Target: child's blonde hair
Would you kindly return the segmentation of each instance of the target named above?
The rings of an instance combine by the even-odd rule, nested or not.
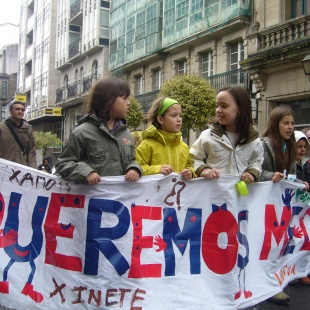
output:
[[[157,99],[156,99],[153,103],[150,109],[147,114],[146,118],[148,122],[149,122],[153,125],[158,129],[161,129],[161,126],[157,119],[159,109],[163,101],[166,97],[161,97]],[[162,115],[163,115],[166,113],[164,112]]]

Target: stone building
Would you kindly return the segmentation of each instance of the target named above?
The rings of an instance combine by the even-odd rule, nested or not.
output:
[[[155,98],[161,85],[177,74],[197,74],[209,79],[217,90],[225,85],[240,84],[251,93],[253,116],[257,123],[260,133],[264,130],[270,110],[276,105],[283,102],[291,104],[295,110],[297,127],[302,127],[310,124],[310,119],[301,117],[308,115],[310,84],[304,74],[300,61],[309,51],[309,1],[279,0],[268,1],[262,0],[227,0],[193,1],[172,0],[154,1],[148,0],[118,0],[111,3],[111,16],[110,55],[109,70],[116,75],[126,78],[130,84],[134,94],[146,111]]]
[[[301,61],[305,56],[310,54],[310,1],[282,1],[254,1],[254,17],[251,32],[246,38],[248,49],[248,57],[240,63],[242,69],[249,73],[251,79],[254,83],[256,87],[256,97],[258,101],[258,127],[261,132],[265,129],[270,111],[276,106],[280,104],[287,104],[291,106],[295,114],[295,128],[299,130],[310,125],[310,83],[302,68]]]

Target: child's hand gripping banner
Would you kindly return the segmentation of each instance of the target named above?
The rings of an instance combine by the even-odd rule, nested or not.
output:
[[[240,309],[256,304],[278,293],[292,280],[310,274],[309,243],[310,223],[309,194],[302,190],[303,185],[288,181],[259,183],[248,185],[248,196],[239,195],[236,188],[237,178],[226,176],[211,181],[200,178],[189,181],[183,181],[177,173],[166,177],[160,175],[145,177],[134,183],[126,182],[123,176],[104,178],[98,186],[76,185],[49,174],[4,160],[0,161],[0,305],[17,309],[128,309],[132,310],[211,309]]]

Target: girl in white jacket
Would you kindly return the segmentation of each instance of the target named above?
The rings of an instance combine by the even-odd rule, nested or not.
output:
[[[216,99],[216,113],[218,120],[212,127],[202,132],[200,136],[194,143],[190,149],[190,153],[194,161],[194,166],[197,175],[209,179],[219,178],[221,174],[226,175],[235,175],[248,184],[259,180],[259,176],[263,159],[263,148],[258,133],[254,128],[253,124],[251,106],[251,100],[247,91],[239,85],[220,89]]]

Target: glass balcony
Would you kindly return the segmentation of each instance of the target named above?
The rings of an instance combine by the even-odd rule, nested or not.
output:
[[[73,3],[70,7],[70,19],[71,19],[78,15],[81,11],[81,5],[80,0],[77,0],[77,1]]]

